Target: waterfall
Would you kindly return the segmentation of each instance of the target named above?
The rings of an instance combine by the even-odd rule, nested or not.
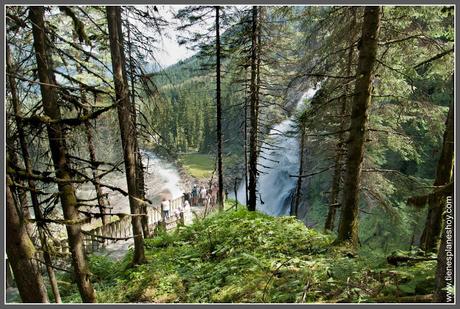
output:
[[[269,135],[262,145],[261,152],[258,158],[258,168],[260,172],[257,182],[257,202],[256,209],[270,215],[276,216],[287,215],[289,214],[291,203],[295,190],[297,182],[297,178],[288,176],[298,174],[300,149],[297,130],[295,126],[294,116],[291,117],[274,126],[270,131]],[[304,93],[298,102],[296,110],[298,112],[302,109],[304,100],[312,98],[316,92],[318,88],[311,88]],[[245,201],[245,182],[243,181],[240,185],[237,193],[239,201]]]
[[[256,208],[268,214],[277,216],[289,214],[289,211],[292,197],[292,193],[295,189],[297,179],[289,176],[298,173],[299,151],[299,144],[297,140],[297,135],[289,132],[295,130],[295,125],[292,119],[288,119],[271,128],[269,140],[263,143],[261,153],[258,159],[258,168],[260,172],[258,180],[258,190],[260,194]],[[265,149],[270,147],[270,150]]]

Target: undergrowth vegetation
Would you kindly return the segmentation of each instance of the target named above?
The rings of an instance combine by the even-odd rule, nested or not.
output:
[[[163,233],[145,241],[148,263],[132,268],[128,267],[132,254],[131,250],[122,261],[114,261],[102,256],[92,256],[90,260],[93,281],[97,292],[98,302],[113,303],[123,302],[176,303],[226,303],[267,302],[281,303],[304,302],[384,302],[388,301],[403,302],[407,296],[431,294],[434,288],[434,271],[436,261],[425,261],[409,265],[392,266],[387,263],[385,255],[379,251],[362,248],[355,252],[346,247],[332,246],[333,235],[323,234],[308,228],[293,217],[272,217],[256,212],[249,212],[243,209],[231,210],[218,214],[213,214],[206,219],[178,229],[171,233]],[[73,284],[63,291],[64,302],[79,302],[79,296]],[[400,252],[406,255],[411,252]]]

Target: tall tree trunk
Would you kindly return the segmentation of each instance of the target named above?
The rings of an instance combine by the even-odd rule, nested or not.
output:
[[[106,205],[104,199],[104,195],[100,184],[101,180],[97,173],[97,168],[96,164],[97,160],[96,155],[96,151],[94,143],[94,137],[93,135],[94,131],[89,120],[85,121],[85,128],[90,159],[92,174],[94,182],[94,186],[96,191],[96,196],[97,200],[102,223],[103,225],[107,224]],[[89,114],[86,106],[84,110],[84,115]],[[84,99],[85,96],[82,92],[82,100],[85,104]]]
[[[138,181],[137,187],[138,189],[138,196],[142,199],[141,208],[141,213],[145,215],[141,217],[141,221],[144,238],[150,237],[150,233],[147,212],[148,214],[147,205],[145,199],[145,191],[144,166],[142,162],[142,158],[138,144],[136,139],[137,158],[136,159],[137,164],[136,165],[136,173]],[[135,123],[138,122],[134,119]]]
[[[101,216],[101,220],[103,225],[107,224],[106,207],[104,199],[102,188],[100,184],[101,180],[97,173],[97,161],[96,150],[94,142],[94,130],[91,124],[90,120],[86,120],[84,123],[88,149],[90,160],[91,168],[99,211]],[[89,112],[89,104],[84,87],[80,84],[80,91],[81,101],[83,106],[83,114],[86,116]],[[76,70],[78,74],[82,74],[82,68],[80,64],[76,62]],[[75,44],[77,44],[78,34],[73,30],[73,39]],[[81,59],[82,55],[79,51],[76,56]]]
[[[331,193],[329,201],[329,206],[324,228],[327,231],[332,231],[334,228],[336,214],[338,206],[338,199],[340,191],[340,186],[342,171],[342,156],[343,148],[337,145],[336,150],[336,155],[334,165],[334,174],[332,180],[332,184]]]
[[[6,69],[8,74],[7,79],[11,102],[13,106],[13,110],[16,111],[16,107],[19,103],[17,92],[16,82],[14,76],[16,73],[13,67],[9,46],[7,41],[6,46]],[[6,146],[8,156],[11,163],[16,166],[19,166],[19,160],[15,145],[16,143],[14,133],[12,132],[13,128],[10,124],[13,120],[8,113],[6,116],[6,135],[7,139]],[[24,187],[24,183],[23,179],[12,176],[15,182],[20,185],[16,188],[20,207],[21,205],[21,216],[26,219],[31,219],[27,197],[27,193]],[[23,129],[18,120],[18,115],[16,114],[14,118],[16,130],[18,136],[23,135]],[[26,230],[30,238],[33,234],[33,226],[30,224],[26,224]]]
[[[220,30],[220,7],[215,5],[215,13],[216,41],[216,98],[217,140],[217,161],[218,183],[218,190],[217,199],[218,207],[220,211],[224,209],[223,198],[223,175],[222,152],[222,139],[222,116],[221,93],[221,53]]]
[[[136,108],[135,101],[135,70],[134,63],[132,55],[132,46],[130,24],[128,20],[127,23],[128,47],[129,67],[131,87],[131,101],[133,112],[134,110],[133,119],[134,123],[137,124]],[[135,148],[137,149],[136,168],[137,182],[138,196],[145,200],[145,193],[144,170],[144,165],[143,167],[142,159],[138,145],[137,136],[138,136],[136,127],[136,133]],[[147,207],[146,203],[142,202],[141,211],[146,216],[142,216],[141,220],[144,238],[146,238],[150,236],[149,228],[148,224]]]
[[[45,115],[54,120],[61,120],[61,114],[57,99],[58,99],[53,69],[45,32],[44,15],[44,8],[33,6],[29,8],[29,17],[33,26],[32,30],[33,34],[38,73],[42,98],[42,104]],[[67,148],[65,142],[65,136],[60,123],[49,123],[47,127],[49,141],[52,159],[54,164],[55,173],[57,178],[63,180],[63,182],[58,182],[58,187],[65,220],[75,221],[79,219],[75,190],[72,183],[71,170],[67,156]],[[86,260],[83,243],[83,237],[80,224],[73,224],[71,225],[66,225],[70,250],[72,255],[72,263],[74,270],[76,280],[80,293],[83,302],[96,302],[95,293],[90,280],[90,274]]]
[[[261,39],[262,36],[261,31],[261,23],[263,11],[264,6],[257,6],[257,16],[256,20],[257,24],[256,25],[257,29],[256,34],[257,38],[256,49],[256,59],[257,57],[256,66],[256,108],[255,108],[257,124],[257,133],[259,133],[259,120],[260,96],[261,74],[260,75],[261,57],[262,46]],[[258,145],[260,141],[257,135],[256,141],[257,157],[259,156],[261,149]]]
[[[345,150],[343,146],[344,142],[344,133],[340,133],[338,137],[339,138],[338,142],[336,146],[336,152],[334,164],[334,172],[332,180],[332,184],[331,193],[329,201],[329,207],[324,229],[327,231],[331,231],[334,229],[335,219],[338,206],[339,207],[338,203],[340,191],[341,181],[342,175],[343,155]],[[344,115],[346,110],[346,96],[342,100],[341,114]],[[341,132],[345,129],[345,117],[343,116],[340,128]]]
[[[299,176],[303,173],[304,163],[304,159],[305,137],[306,139],[305,134],[306,130],[305,126],[302,122],[300,125],[300,139],[299,160],[300,164],[299,165],[299,170],[295,194],[293,202],[291,206],[290,215],[293,216],[298,216],[298,209],[300,202],[301,197],[302,179],[303,178]]]
[[[248,205],[249,198],[248,193],[248,186],[249,182],[248,175],[248,125],[248,103],[247,96],[248,92],[247,88],[247,67],[245,67],[244,76],[245,83],[244,110],[244,163],[245,171],[244,169],[245,185],[245,205]]]
[[[329,207],[324,229],[327,231],[331,231],[334,229],[336,213],[339,206],[338,203],[340,191],[342,174],[343,157],[345,149],[344,148],[344,137],[345,135],[343,131],[346,127],[347,121],[346,113],[347,115],[348,106],[349,84],[347,81],[344,87],[344,96],[342,99],[340,113],[341,117],[340,132],[338,138],[338,142],[336,146],[336,153],[334,165],[334,173],[332,181],[331,195],[329,201]],[[346,76],[351,76],[351,71],[353,59],[354,49],[353,43],[355,42],[356,38],[355,25],[356,27],[356,8],[352,6],[352,18],[350,26],[351,36],[349,42],[351,46],[348,52],[347,61]]]
[[[428,213],[424,229],[420,241],[420,248],[427,252],[436,252],[438,248],[439,236],[440,238],[442,223],[442,215],[445,208],[445,195],[435,194],[437,195],[431,195],[428,201]],[[452,178],[454,162],[454,112],[453,103],[451,103],[446,121],[446,126],[443,138],[443,142],[441,154],[438,162],[434,186],[442,186],[450,183]]]
[[[125,59],[123,47],[123,39],[121,23],[121,8],[117,6],[106,6],[109,34],[113,73],[115,86],[116,98],[118,105],[118,115],[124,156],[125,170],[128,188],[130,208],[132,216],[132,226],[134,241],[134,255],[132,263],[135,265],[143,263],[145,259],[143,232],[141,218],[143,199],[139,196],[138,183],[138,174],[136,170],[138,149],[136,149],[136,125],[134,121],[133,115],[135,111],[129,99],[129,93],[127,79],[125,69]]]
[[[258,33],[259,29],[258,24],[258,10],[257,6],[253,6],[252,9],[251,51],[250,64],[251,69],[250,86],[250,121],[249,144],[249,184],[248,189],[249,193],[248,210],[252,211],[256,211],[256,204],[257,196],[256,198],[257,182],[257,152],[258,120],[258,104],[257,65],[258,57],[257,53],[258,49],[257,45],[258,39]]]
[[[22,217],[26,219],[30,219],[31,217],[29,209],[29,204],[27,198],[27,192],[26,192],[23,179],[13,176],[15,182],[19,185],[15,188],[19,201],[20,209]],[[9,127],[7,127],[7,151],[9,159],[12,165],[19,166],[19,161],[17,153],[15,147],[15,142],[14,137],[9,131]],[[33,233],[33,228],[32,224],[26,224],[26,229],[28,234],[32,239]],[[12,102],[16,96],[12,93],[15,91],[11,91]],[[11,118],[7,114],[7,123],[9,122],[8,118]],[[8,76],[8,80],[12,77]],[[17,129],[18,131],[21,129]]]
[[[355,247],[358,242],[358,224],[359,202],[359,191],[362,163],[364,153],[366,126],[367,128],[368,110],[371,101],[372,83],[372,72],[376,61],[378,34],[380,22],[380,7],[376,6],[367,6],[365,8],[361,39],[357,73],[357,79],[355,85],[354,97],[351,118],[350,131],[349,135],[346,160],[346,168],[344,185],[342,197],[342,210],[339,225],[337,243],[349,241]]]
[[[11,94],[11,99],[13,107],[18,138],[26,171],[28,174],[32,174],[32,166],[27,141],[26,141],[24,129],[20,118],[21,112],[20,105],[16,90],[17,86],[14,76],[13,64],[8,43],[6,46],[6,60],[8,76],[8,82]],[[39,204],[39,200],[36,191],[36,186],[35,181],[29,178],[27,181],[30,192],[31,199],[37,224],[40,242],[43,249],[43,254],[50,283],[56,303],[61,303],[61,299],[54,271],[52,267],[52,261],[47,244],[47,237],[43,230],[43,216]],[[31,215],[25,212],[24,217],[27,218]]]
[[[49,302],[47,292],[43,280],[36,263],[33,261],[34,257],[35,249],[25,227],[25,223],[18,213],[16,203],[11,189],[12,181],[8,174],[6,178],[6,244],[7,254],[22,301],[26,303],[45,303]]]

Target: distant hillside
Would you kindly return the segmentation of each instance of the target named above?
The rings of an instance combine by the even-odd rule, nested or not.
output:
[[[153,77],[158,87],[168,84],[177,84],[197,76],[203,76],[203,71],[199,69],[203,62],[201,59],[199,59],[198,55],[194,55],[194,56],[187,58],[176,63],[161,70],[156,72],[148,73],[148,77]]]
[[[206,152],[212,152],[215,147],[216,112],[215,107],[215,73],[211,66],[197,55],[179,62],[159,72],[149,74],[158,90],[159,96],[155,98],[155,112],[151,114],[150,120],[156,125],[156,129],[165,139],[169,144],[175,146],[179,152],[195,151]],[[244,115],[243,105],[244,101],[243,93],[238,91],[239,86],[234,81],[234,76],[224,75],[222,81],[222,102],[225,113],[223,117],[223,135],[234,137],[230,140],[226,140],[226,148],[234,151],[242,145],[242,136],[239,135]],[[149,105],[147,109],[153,109]],[[162,119],[161,123],[156,119]]]

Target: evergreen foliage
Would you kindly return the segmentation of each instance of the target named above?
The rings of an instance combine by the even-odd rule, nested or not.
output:
[[[453,196],[455,155],[454,142],[454,6],[191,6],[175,10],[175,17],[165,20],[157,6],[6,6],[6,176],[7,252],[21,298],[23,302],[73,302],[232,303],[391,302],[446,301],[446,251],[452,235],[445,230],[447,196]],[[170,232],[150,231],[146,214],[149,200],[140,147],[183,168],[181,184],[186,192],[191,178],[207,183],[218,178],[218,202],[223,190],[231,194],[247,181],[248,206],[230,201],[216,213]],[[98,255],[87,255],[84,239],[88,236],[84,224],[98,226],[114,220],[110,201],[124,199],[130,212],[135,245],[120,262]],[[281,151],[277,141],[289,136],[298,138],[299,154],[295,175],[284,173],[272,183],[278,187],[296,178],[297,186],[292,192],[282,192],[290,202],[290,216],[272,217],[253,210],[264,210],[260,175],[272,169],[282,168],[272,155]],[[163,69],[156,58],[163,34],[178,23],[178,42],[196,50],[196,55]],[[270,130],[287,119],[295,124],[288,132]],[[69,255],[55,249],[67,243]],[[295,104],[313,89],[316,94]],[[167,189],[151,199],[160,200]],[[263,166],[264,159],[271,162],[272,167]],[[155,165],[149,176],[156,177]]]

